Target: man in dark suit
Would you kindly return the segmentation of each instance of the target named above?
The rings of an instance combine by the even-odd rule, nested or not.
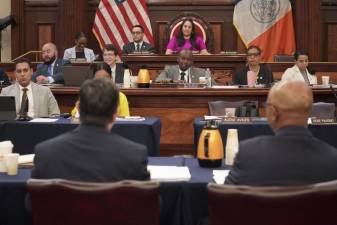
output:
[[[140,25],[134,25],[132,29],[132,34],[133,42],[129,42],[129,43],[123,46],[122,54],[143,53],[154,53],[155,50],[153,46],[143,40],[144,36],[144,28]]]
[[[240,142],[239,151],[236,156],[233,167],[225,181],[226,184],[232,184],[264,186],[280,185],[301,185],[327,181],[337,179],[337,149],[315,138],[307,128],[307,122],[312,107],[313,97],[311,89],[302,81],[286,81],[277,84],[270,90],[267,101],[267,115],[268,121],[275,134],[274,136],[263,136],[257,137]]]
[[[124,82],[124,71],[125,69],[123,64],[121,63],[117,63],[118,59],[118,50],[111,44],[107,44],[103,49],[103,61],[110,66],[111,70],[111,74],[112,80],[114,83],[119,83],[123,84]]]
[[[84,83],[80,90],[80,119],[81,123],[78,128],[72,131],[41,143],[36,146],[34,162],[35,167],[32,172],[32,178],[45,179],[58,178],[78,181],[97,182],[109,182],[127,179],[138,180],[144,180],[149,179],[149,174],[147,170],[147,150],[145,146],[135,143],[116,134],[110,132],[116,118],[116,111],[118,103],[119,94],[118,90],[111,81],[105,78],[97,78],[99,79],[89,80]]]
[[[63,72],[63,66],[70,63],[68,61],[58,58],[58,52],[56,47],[55,44],[51,43],[46,43],[42,48],[42,55],[43,63],[38,65],[36,71],[33,76],[33,81],[37,82],[38,83],[57,83],[62,84],[64,83]]]
[[[0,79],[1,85],[6,85],[10,84],[8,76],[6,74],[3,69],[0,68]]]

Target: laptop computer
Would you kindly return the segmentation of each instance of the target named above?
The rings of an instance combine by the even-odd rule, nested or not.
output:
[[[16,114],[16,110],[15,97],[13,96],[0,96],[0,120],[15,120],[17,116]]]
[[[93,77],[93,73],[89,66],[64,66],[63,68],[64,82],[65,86],[81,86],[84,81],[88,79],[92,79]]]

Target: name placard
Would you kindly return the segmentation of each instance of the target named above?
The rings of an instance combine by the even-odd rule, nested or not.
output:
[[[250,117],[226,117],[222,118],[221,122],[228,123],[250,123],[252,122],[252,118]]]
[[[317,119],[312,118],[311,120],[312,124],[327,124],[336,123],[335,119],[319,119],[315,118]]]

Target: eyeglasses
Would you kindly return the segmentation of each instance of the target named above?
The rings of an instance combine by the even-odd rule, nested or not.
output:
[[[258,53],[247,53],[247,56],[250,57],[255,56],[253,57],[260,56],[260,53],[256,52]]]
[[[144,32],[138,31],[134,32],[130,32],[134,35],[142,34]]]
[[[104,52],[103,57],[112,57],[116,55],[113,53],[105,53]]]
[[[19,69],[14,72],[19,73],[23,73],[21,72],[26,73],[30,70],[27,68],[23,69]]]

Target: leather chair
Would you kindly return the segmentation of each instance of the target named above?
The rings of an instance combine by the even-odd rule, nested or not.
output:
[[[205,43],[209,52],[213,51],[213,32],[210,24],[200,15],[196,13],[189,12],[185,12],[185,13],[180,14],[174,18],[170,21],[166,30],[166,38],[165,43],[167,44],[169,41],[173,36],[178,34],[180,26],[183,23],[181,22],[187,18],[188,18],[192,19],[194,23],[196,29],[196,33],[203,38],[203,40]]]
[[[258,187],[242,186],[224,185],[208,184],[208,195],[209,215],[210,225],[223,225],[227,224],[232,225],[315,225],[319,224],[324,225],[337,224],[337,218],[336,214],[337,206],[337,181],[333,181],[314,185],[291,187]]]
[[[335,103],[318,102],[313,104],[311,113],[310,117],[313,117],[321,119],[334,119],[336,116],[336,108]]]
[[[274,55],[274,62],[294,62],[295,60],[293,55]]]
[[[212,101],[208,102],[210,115],[213,116],[221,116],[225,115],[229,108],[235,108],[235,115],[239,117],[243,116],[258,116],[259,114],[258,110],[259,110],[257,101],[251,101],[243,100],[241,101],[232,101],[234,102],[228,101]],[[246,115],[250,113],[242,112],[244,109],[248,104],[251,105],[253,105],[255,110],[255,115]]]
[[[77,182],[58,179],[42,180],[30,179],[27,184],[30,197],[33,215],[33,225],[110,225],[114,224],[133,225],[145,224],[150,225],[159,225],[159,214],[160,214],[158,193],[159,183],[153,182],[131,181],[126,181],[111,183],[95,183]]]

